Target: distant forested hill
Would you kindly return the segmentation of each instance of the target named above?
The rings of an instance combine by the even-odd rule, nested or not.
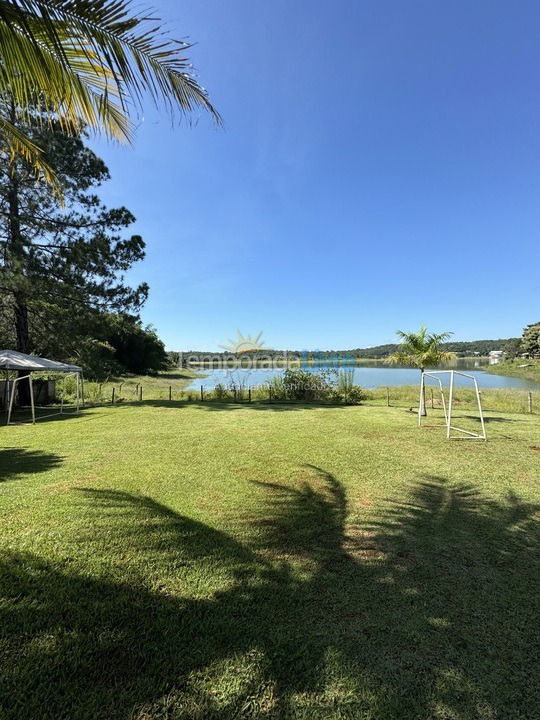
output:
[[[477,352],[481,355],[486,355],[493,350],[503,350],[509,339],[499,339],[495,340],[480,340],[463,342],[451,341],[443,344],[444,349],[461,356],[470,356]],[[356,357],[371,358],[383,358],[395,352],[397,348],[397,344],[388,344],[367,348],[360,348],[348,352]]]
[[[330,358],[338,356],[372,359],[382,359],[394,353],[398,349],[398,344],[386,344],[372,347],[343,350],[322,351],[313,349],[308,351],[292,350],[279,350],[263,348],[252,354],[259,358],[289,357],[308,357],[313,356]],[[462,357],[471,356],[477,353],[484,356],[493,350],[503,350],[509,339],[499,339],[497,340],[482,340],[462,342],[455,341],[442,344],[445,349]],[[234,356],[229,352],[204,352],[191,350],[183,352],[183,356],[190,356],[192,360],[198,357],[202,358],[210,356]],[[177,365],[179,358],[179,352],[169,353],[171,363]]]

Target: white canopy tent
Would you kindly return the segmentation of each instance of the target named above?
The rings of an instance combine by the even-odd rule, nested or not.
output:
[[[16,390],[16,383],[27,378],[30,388],[30,398],[32,414],[32,423],[36,422],[33,388],[33,373],[48,374],[63,373],[65,387],[65,378],[73,375],[76,379],[76,411],[79,411],[81,400],[84,408],[84,386],[83,371],[80,366],[55,361],[11,350],[0,350],[0,370],[4,371],[6,379],[6,388],[9,395],[7,424],[10,424]],[[11,381],[11,392],[9,392],[9,374],[12,370],[19,373],[27,371],[25,375],[20,375]],[[62,399],[59,413],[63,413],[63,397]]]

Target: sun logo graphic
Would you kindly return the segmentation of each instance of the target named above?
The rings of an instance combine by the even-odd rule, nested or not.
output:
[[[261,339],[262,331],[253,339],[249,334],[245,338],[239,330],[237,330],[237,339],[235,340],[228,338],[229,345],[219,345],[219,347],[236,354],[241,354],[247,352],[251,352],[256,351],[262,348],[265,342]]]

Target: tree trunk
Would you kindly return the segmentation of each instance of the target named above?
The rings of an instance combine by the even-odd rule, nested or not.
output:
[[[15,298],[14,312],[16,335],[16,347],[17,351],[28,354],[30,349],[29,333],[28,326],[28,314],[27,307],[16,293]],[[29,377],[25,380],[22,380],[17,383],[18,393],[18,401],[20,405],[30,405],[30,388]],[[22,377],[29,375],[27,370],[20,370],[17,376]]]
[[[16,335],[16,350],[23,353],[29,353],[30,347],[28,323],[28,313],[27,306],[17,294],[15,296],[14,312]]]
[[[6,263],[13,274],[24,273],[24,245],[21,230],[19,200],[19,185],[17,175],[16,162],[14,158],[10,163],[9,174],[8,204],[9,210],[9,226],[8,247],[6,255]],[[29,353],[30,347],[27,306],[23,293],[17,292],[16,284],[13,293],[13,301],[14,323],[16,334],[16,348],[18,352]],[[30,385],[28,380],[17,382],[19,405],[30,405]],[[27,371],[22,370],[18,372],[19,378],[28,375]],[[16,121],[14,108],[12,108],[12,122]]]
[[[420,414],[423,416],[427,416],[426,402],[425,397],[425,385],[421,383],[421,387],[420,408]],[[421,380],[422,382],[422,373],[424,372],[424,368],[420,368],[421,374]]]

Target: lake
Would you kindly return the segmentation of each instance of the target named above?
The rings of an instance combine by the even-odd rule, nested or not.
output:
[[[419,385],[419,370],[399,367],[390,367],[381,362],[366,362],[342,367],[354,370],[354,383],[370,390],[382,386],[392,386]],[[204,374],[204,377],[195,378],[188,388],[195,389],[202,385],[205,389],[212,389],[218,384],[228,385],[232,382],[243,387],[264,385],[271,377],[283,373],[284,368],[259,368],[247,370],[204,369],[191,367]],[[459,359],[452,365],[445,365],[443,369],[456,369],[473,375],[481,388],[512,388],[524,390],[540,390],[540,384],[527,380],[486,373],[483,369],[487,364],[487,359]],[[472,382],[466,378],[455,376],[455,386],[472,386]],[[303,369],[315,372],[322,370],[322,366],[302,365]],[[330,370],[333,365],[328,365],[323,367]],[[449,381],[442,378],[444,385]]]

